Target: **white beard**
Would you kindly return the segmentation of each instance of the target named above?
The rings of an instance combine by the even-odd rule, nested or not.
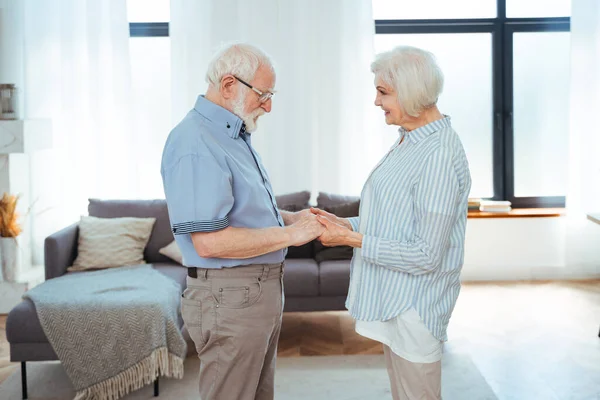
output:
[[[250,133],[254,132],[257,128],[257,121],[258,117],[262,116],[265,112],[261,107],[251,113],[245,113],[244,108],[245,97],[246,93],[242,92],[234,102],[232,107],[233,109],[233,113],[242,119],[242,120],[246,126],[246,131]]]

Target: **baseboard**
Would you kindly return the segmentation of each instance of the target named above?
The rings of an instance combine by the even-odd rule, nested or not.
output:
[[[595,267],[591,266],[579,267],[559,267],[553,266],[549,267],[513,266],[495,266],[483,265],[479,266],[473,265],[465,265],[461,274],[461,281],[465,282],[472,281],[505,281],[566,280],[575,280],[600,279],[600,266]]]

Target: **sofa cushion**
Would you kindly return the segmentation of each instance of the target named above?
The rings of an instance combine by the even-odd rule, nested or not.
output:
[[[314,258],[317,263],[321,263],[326,261],[341,260],[351,260],[353,256],[353,251],[354,249],[350,246],[344,246],[326,247],[318,242],[314,244],[316,254]]]
[[[285,295],[298,297],[317,296],[319,295],[319,275],[317,263],[312,259],[290,259],[285,261],[284,284]]]
[[[130,217],[118,218],[100,218],[88,216],[82,216],[79,224],[78,253],[73,265],[66,270],[71,271],[120,267],[124,266],[144,264],[144,251],[146,247],[156,218],[134,218]]]
[[[288,247],[288,252],[285,259],[297,259],[314,258],[314,245],[312,241],[300,246],[292,246]]]
[[[282,210],[289,211],[293,212],[301,210],[309,207],[310,193],[309,191],[302,191],[300,192],[291,193],[289,194],[279,195],[275,197],[278,208]]]
[[[34,304],[31,300],[25,299],[11,310],[7,319],[6,326],[6,332],[8,343],[44,343],[48,342],[44,332],[39,321]],[[187,269],[175,263],[160,263],[152,265],[155,269],[179,283],[183,291],[186,285]],[[70,272],[67,274],[79,274],[87,272],[83,271],[81,272]]]
[[[179,264],[183,264],[182,254],[175,240],[168,245],[160,249],[159,248],[159,253],[164,255],[168,257]]]
[[[326,207],[348,203],[351,203],[360,200],[360,196],[347,196],[334,194],[323,192],[319,192],[317,199],[317,207],[323,209]]]
[[[350,278],[350,260],[337,260],[335,261],[324,261],[319,264],[320,284],[320,292],[321,296],[343,296],[348,294]]]
[[[144,258],[147,263],[173,262],[169,258],[159,253],[159,249],[163,248],[174,240],[171,230],[166,200],[109,200],[89,199],[88,211],[89,215],[101,218],[130,217],[143,218],[152,217],[156,219],[152,232],[144,253]]]
[[[182,292],[187,287],[186,283],[187,269],[188,268],[174,262],[170,263],[157,263],[153,264],[153,268],[162,273],[168,277],[172,279],[180,285]]]
[[[333,214],[339,217],[344,218],[355,217],[359,215],[360,203],[360,199],[347,203],[337,204],[329,206],[324,207],[324,210]]]

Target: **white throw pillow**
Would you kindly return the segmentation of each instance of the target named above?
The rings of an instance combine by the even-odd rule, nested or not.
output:
[[[119,218],[100,218],[88,216],[82,216],[79,225],[78,254],[73,265],[66,270],[71,271],[81,271],[93,269],[111,268],[132,265],[145,264],[143,253],[148,242],[156,219],[152,218],[133,218],[129,217]]]
[[[180,264],[183,265],[182,255],[180,250],[175,240],[168,245],[164,247],[159,250],[159,253],[164,255],[170,258]]]

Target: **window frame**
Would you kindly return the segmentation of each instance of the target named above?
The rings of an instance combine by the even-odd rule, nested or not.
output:
[[[400,20],[375,20],[375,34],[449,34],[472,33],[490,33],[492,37],[492,67],[493,119],[494,123],[492,135],[493,151],[493,181],[494,195],[491,200],[509,200],[514,208],[534,208],[565,207],[566,196],[516,197],[514,191],[514,138],[513,115],[514,110],[513,97],[513,32],[570,32],[570,17],[514,18],[506,18],[506,0],[497,0],[497,18],[461,19],[422,19]]]
[[[493,18],[465,19],[422,19],[400,20],[375,20],[375,34],[429,34],[490,33],[492,37],[492,70],[493,116],[494,125],[492,134],[493,152],[493,183],[494,193],[493,200],[509,200],[514,208],[532,208],[565,207],[566,196],[514,197],[514,169],[513,82],[513,34],[517,32],[570,32],[570,17],[510,18],[506,17],[506,0],[497,0],[497,16]],[[144,22],[142,23],[129,23],[130,37],[169,37],[169,22]]]
[[[129,25],[130,37],[169,37],[169,22],[152,22],[134,23],[130,22]]]

